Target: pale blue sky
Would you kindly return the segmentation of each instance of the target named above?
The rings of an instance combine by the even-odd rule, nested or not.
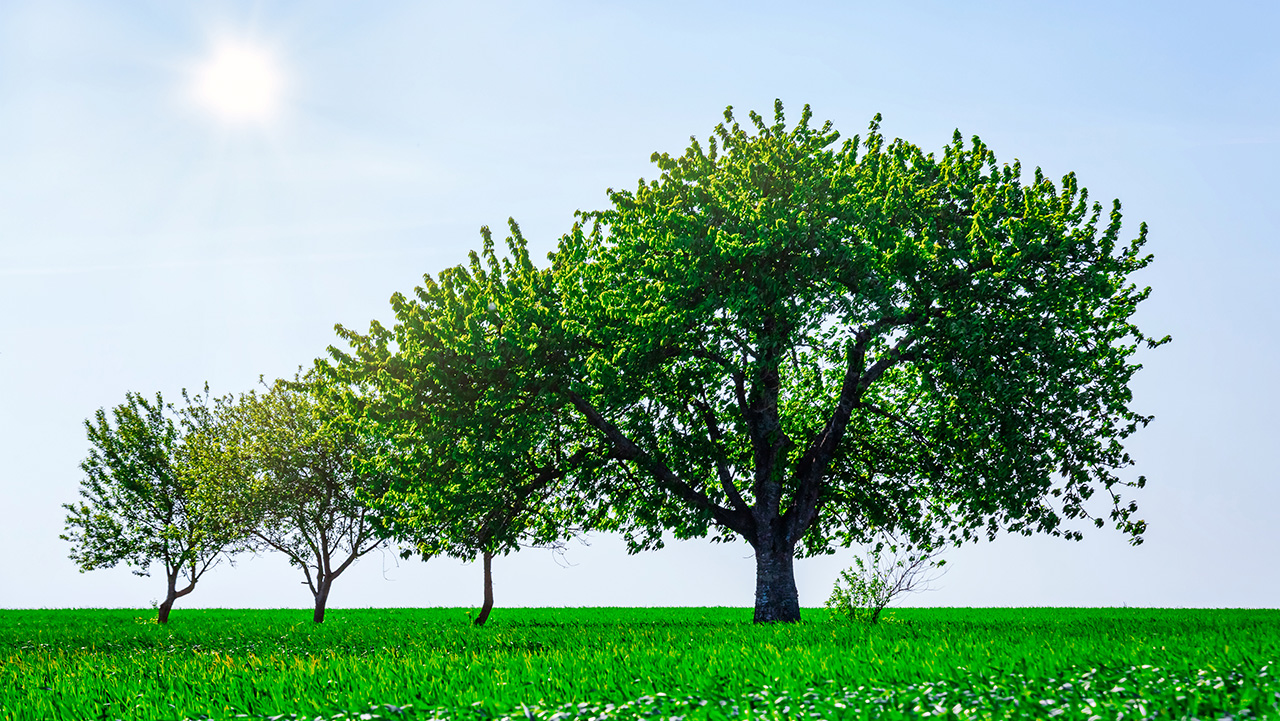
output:
[[[956,129],[983,137],[1001,158],[1057,176],[1074,169],[1096,199],[1122,198],[1130,234],[1145,219],[1157,262],[1137,280],[1155,287],[1140,322],[1153,335],[1172,333],[1175,343],[1147,355],[1135,386],[1136,407],[1157,417],[1130,445],[1150,485],[1136,496],[1150,527],[1145,546],[1130,549],[1113,531],[1093,531],[1082,543],[1008,538],[955,551],[940,589],[910,601],[930,605],[1280,606],[1280,576],[1270,571],[1280,540],[1280,485],[1274,459],[1280,390],[1276,372],[1280,138],[1280,13],[1267,3],[872,3],[481,3],[114,3],[2,0],[0,8],[0,544],[0,607],[147,605],[162,583],[120,570],[78,574],[66,556],[60,503],[75,500],[86,444],[81,420],[133,390],[171,394],[209,381],[216,392],[248,390],[260,374],[280,377],[324,352],[336,321],[357,328],[390,316],[388,297],[466,256],[484,223],[500,228],[513,215],[541,254],[571,225],[573,210],[603,205],[605,188],[653,175],[651,151],[682,151],[690,134],[705,138],[726,105],[767,112],[778,97],[796,118],[804,102],[851,136],[880,111],[886,133],[938,150]],[[572,546],[562,566],[545,551],[527,551],[496,563],[499,605],[751,605],[754,571],[748,548],[691,542],[628,558],[614,539],[598,536],[590,547]],[[230,125],[191,101],[192,71],[226,39],[261,47],[278,61],[284,83],[278,115],[268,124]],[[460,605],[478,602],[479,569],[449,561],[399,562],[374,555],[336,583],[332,605]],[[216,571],[183,606],[306,606],[311,597],[281,560],[267,556]],[[802,604],[820,605],[848,553],[799,565]]]

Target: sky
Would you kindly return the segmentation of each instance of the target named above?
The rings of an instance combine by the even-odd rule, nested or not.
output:
[[[1009,536],[948,551],[947,573],[907,606],[1018,606],[1279,607],[1280,575],[1271,571],[1280,541],[1279,423],[1280,287],[1280,44],[1274,41],[1280,6],[1254,2],[891,3],[613,2],[112,2],[0,0],[0,549],[0,608],[144,607],[164,594],[162,577],[141,578],[122,568],[80,573],[68,556],[61,504],[76,501],[88,446],[82,421],[134,391],[176,397],[183,387],[236,393],[309,364],[335,342],[334,323],[358,329],[393,319],[388,300],[478,248],[482,224],[500,230],[514,216],[540,258],[572,224],[574,210],[603,207],[606,190],[656,175],[651,152],[681,152],[692,135],[705,140],[727,106],[769,114],[777,97],[795,119],[805,103],[847,136],[861,132],[878,112],[886,134],[939,151],[955,130],[982,137],[1001,159],[1057,177],[1073,170],[1097,200],[1122,199],[1128,238],[1146,221],[1155,262],[1134,279],[1154,290],[1137,315],[1140,328],[1174,342],[1141,355],[1133,406],[1156,419],[1127,444],[1149,485],[1133,494],[1149,527],[1144,545],[1133,547],[1113,529],[1090,531],[1082,542]],[[750,606],[755,565],[747,545],[687,541],[631,557],[617,538],[598,533],[558,553],[532,548],[494,561],[497,604],[504,606]],[[335,582],[330,607],[477,605],[482,587],[479,565],[374,553]],[[268,554],[219,566],[181,607],[306,607],[312,602],[299,571]],[[820,606],[856,549],[796,564],[802,606]]]

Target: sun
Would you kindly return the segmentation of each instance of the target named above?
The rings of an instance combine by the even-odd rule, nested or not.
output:
[[[283,87],[283,77],[275,58],[264,48],[246,43],[225,41],[215,45],[209,57],[196,66],[192,90],[195,101],[201,106],[226,122],[234,124],[264,124],[274,119],[279,114]]]

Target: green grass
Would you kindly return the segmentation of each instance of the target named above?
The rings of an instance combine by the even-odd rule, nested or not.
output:
[[[1280,620],[1277,610],[1040,609],[900,609],[876,626],[828,622],[821,610],[807,610],[801,625],[754,626],[749,609],[680,608],[676,609],[499,609],[485,628],[472,628],[462,609],[331,610],[323,626],[311,624],[309,610],[176,610],[168,627],[156,626],[150,612],[127,610],[0,611],[0,719],[176,719],[209,717],[388,718],[652,718],[717,719],[970,717],[981,718],[1280,718]]]

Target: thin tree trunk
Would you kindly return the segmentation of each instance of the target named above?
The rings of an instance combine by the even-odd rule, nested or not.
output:
[[[757,581],[754,619],[755,623],[788,622],[800,622],[800,611],[794,573],[794,548],[780,549],[761,544],[755,548],[757,567]]]
[[[474,625],[481,626],[487,621],[494,604],[492,574],[492,565],[493,553],[486,551],[483,554],[483,581],[484,587],[483,591],[484,595],[482,607],[478,616],[474,621]]]
[[[321,577],[317,583],[317,591],[315,595],[315,607],[313,617],[313,621],[318,624],[323,622],[324,618],[326,605],[332,581],[332,579],[327,577]]]

